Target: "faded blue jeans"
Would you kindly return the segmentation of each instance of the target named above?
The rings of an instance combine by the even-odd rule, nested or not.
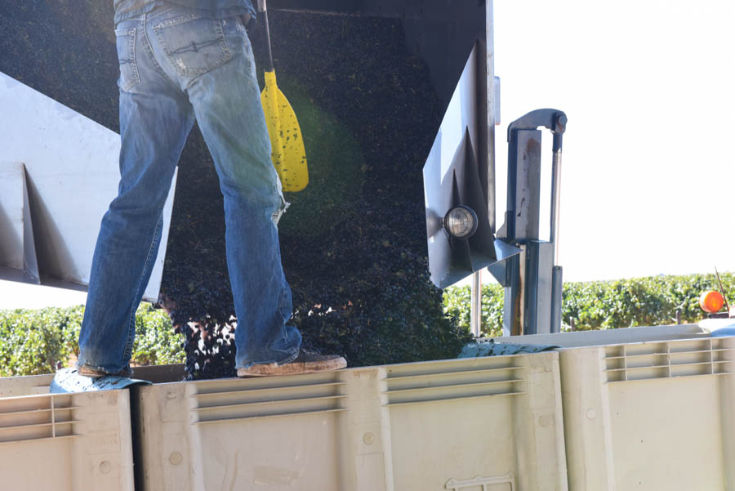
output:
[[[244,25],[238,17],[210,19],[199,11],[175,6],[163,6],[141,16],[120,22],[115,29],[120,67],[119,98],[121,149],[119,162],[121,177],[117,196],[103,217],[94,255],[87,302],[79,342],[79,365],[110,373],[128,371],[135,333],[135,312],[148,282],[161,238],[162,210],[184,144],[196,119],[214,161],[224,199],[227,261],[238,324],[235,334],[237,369],[256,363],[285,363],[297,357],[301,342],[299,330],[286,324],[292,313],[291,292],[283,273],[276,222],[284,204],[276,173],[270,159],[270,144],[260,100],[252,50]]]

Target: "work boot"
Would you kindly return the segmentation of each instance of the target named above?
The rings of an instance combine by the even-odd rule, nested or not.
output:
[[[112,374],[101,370],[95,369],[85,365],[85,366],[78,367],[77,371],[79,375],[92,378],[98,378],[107,376],[130,377],[131,375],[130,370],[123,370],[117,373]]]
[[[264,364],[254,364],[247,368],[239,368],[237,372],[238,377],[255,377],[285,375],[294,375],[334,370],[345,368],[347,364],[345,358],[338,355],[324,355],[311,351],[301,349],[297,358],[288,363],[280,364],[276,363]]]

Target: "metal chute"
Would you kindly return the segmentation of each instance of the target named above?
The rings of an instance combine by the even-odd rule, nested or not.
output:
[[[507,244],[496,244],[492,226],[495,211],[493,202],[488,196],[492,184],[488,178],[489,153],[486,139],[488,132],[485,91],[486,70],[481,62],[481,43],[477,43],[471,53],[450,101],[423,170],[429,259],[429,266],[432,282],[441,289],[518,252],[516,248]],[[466,237],[454,236],[447,227],[445,218],[450,210],[459,206],[471,210],[477,222],[474,233]]]
[[[116,194],[120,176],[118,162],[120,139],[118,134],[8,76],[0,73],[0,178],[0,279],[37,283],[83,290],[88,284],[93,252],[102,216]],[[155,301],[158,297],[173,201],[173,185],[164,209],[164,232],[153,272],[143,298]]]

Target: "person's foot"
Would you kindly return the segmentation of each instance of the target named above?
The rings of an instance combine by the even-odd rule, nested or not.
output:
[[[85,365],[85,366],[78,367],[77,372],[80,375],[92,378],[98,378],[106,376],[130,377],[130,373],[127,369],[117,373],[108,373],[102,370],[95,369]]]
[[[139,379],[133,379],[128,376],[120,376],[110,375],[102,371],[94,369],[88,367],[84,370],[69,367],[57,370],[49,386],[49,393],[70,393],[122,389],[133,385],[152,384],[148,381]]]
[[[294,375],[341,369],[347,366],[346,359],[338,355],[323,355],[315,352],[302,349],[296,359],[291,362],[282,364],[273,363],[269,364],[254,364],[247,368],[238,368],[237,373],[238,377],[255,377],[285,375]]]

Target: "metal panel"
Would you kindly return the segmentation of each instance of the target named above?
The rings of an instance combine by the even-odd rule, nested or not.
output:
[[[519,242],[539,239],[540,182],[541,156],[541,131],[535,130],[518,130],[515,142],[509,149],[509,184],[507,220],[510,236]]]
[[[9,162],[0,164],[0,232],[0,266],[16,270],[9,275],[19,277],[26,281],[36,283],[40,282],[30,214],[25,169],[22,163]]]
[[[13,161],[25,163],[28,197],[29,219],[33,222],[34,242],[42,283],[79,288],[88,285],[92,256],[101,219],[109,204],[116,195],[119,178],[118,158],[120,146],[119,135],[91,120],[15,80],[0,73],[0,105],[3,109],[0,115],[0,161],[5,171],[12,172]],[[152,300],[157,299],[161,279],[173,201],[173,185],[164,209],[164,232],[156,262],[144,298]],[[6,228],[0,220],[0,234],[18,234],[17,223]]]
[[[525,270],[527,249],[525,245],[522,245],[520,254],[502,262],[505,266],[502,271],[504,275],[505,282],[500,281],[498,269],[491,266],[490,271],[495,274],[499,282],[505,286],[504,293],[503,328],[503,336],[517,336],[523,334],[523,327],[525,324],[525,308],[524,310],[526,292],[525,283],[526,277]]]
[[[471,53],[451,100],[423,170],[426,208],[429,261],[432,282],[441,288],[451,285],[475,271],[479,271],[497,260],[490,220],[494,212],[488,199],[487,178],[486,111],[485,85],[479,83],[483,69],[479,60],[484,44],[478,43]],[[476,233],[468,239],[458,239],[449,236],[442,227],[442,219],[451,208],[460,204],[467,205],[476,212],[479,224]]]
[[[552,311],[553,265],[554,243],[540,241],[529,241],[521,246],[522,254],[513,257],[507,261],[507,270],[502,270],[505,275],[504,315],[503,336],[526,334],[543,334],[551,332]],[[490,269],[497,272],[497,268]]]
[[[552,280],[551,303],[550,333],[557,333],[561,332],[561,325],[563,285],[563,271],[561,266],[555,265],[552,268]],[[556,257],[558,248],[554,246],[554,252]],[[556,263],[556,259],[553,259],[554,263]],[[554,241],[555,246],[558,245]]]
[[[553,283],[552,279],[554,244],[547,242],[532,241],[528,243],[527,264],[527,281],[537,286],[529,290],[526,311],[526,324],[523,332],[526,334],[551,333],[552,302],[552,289]]]

